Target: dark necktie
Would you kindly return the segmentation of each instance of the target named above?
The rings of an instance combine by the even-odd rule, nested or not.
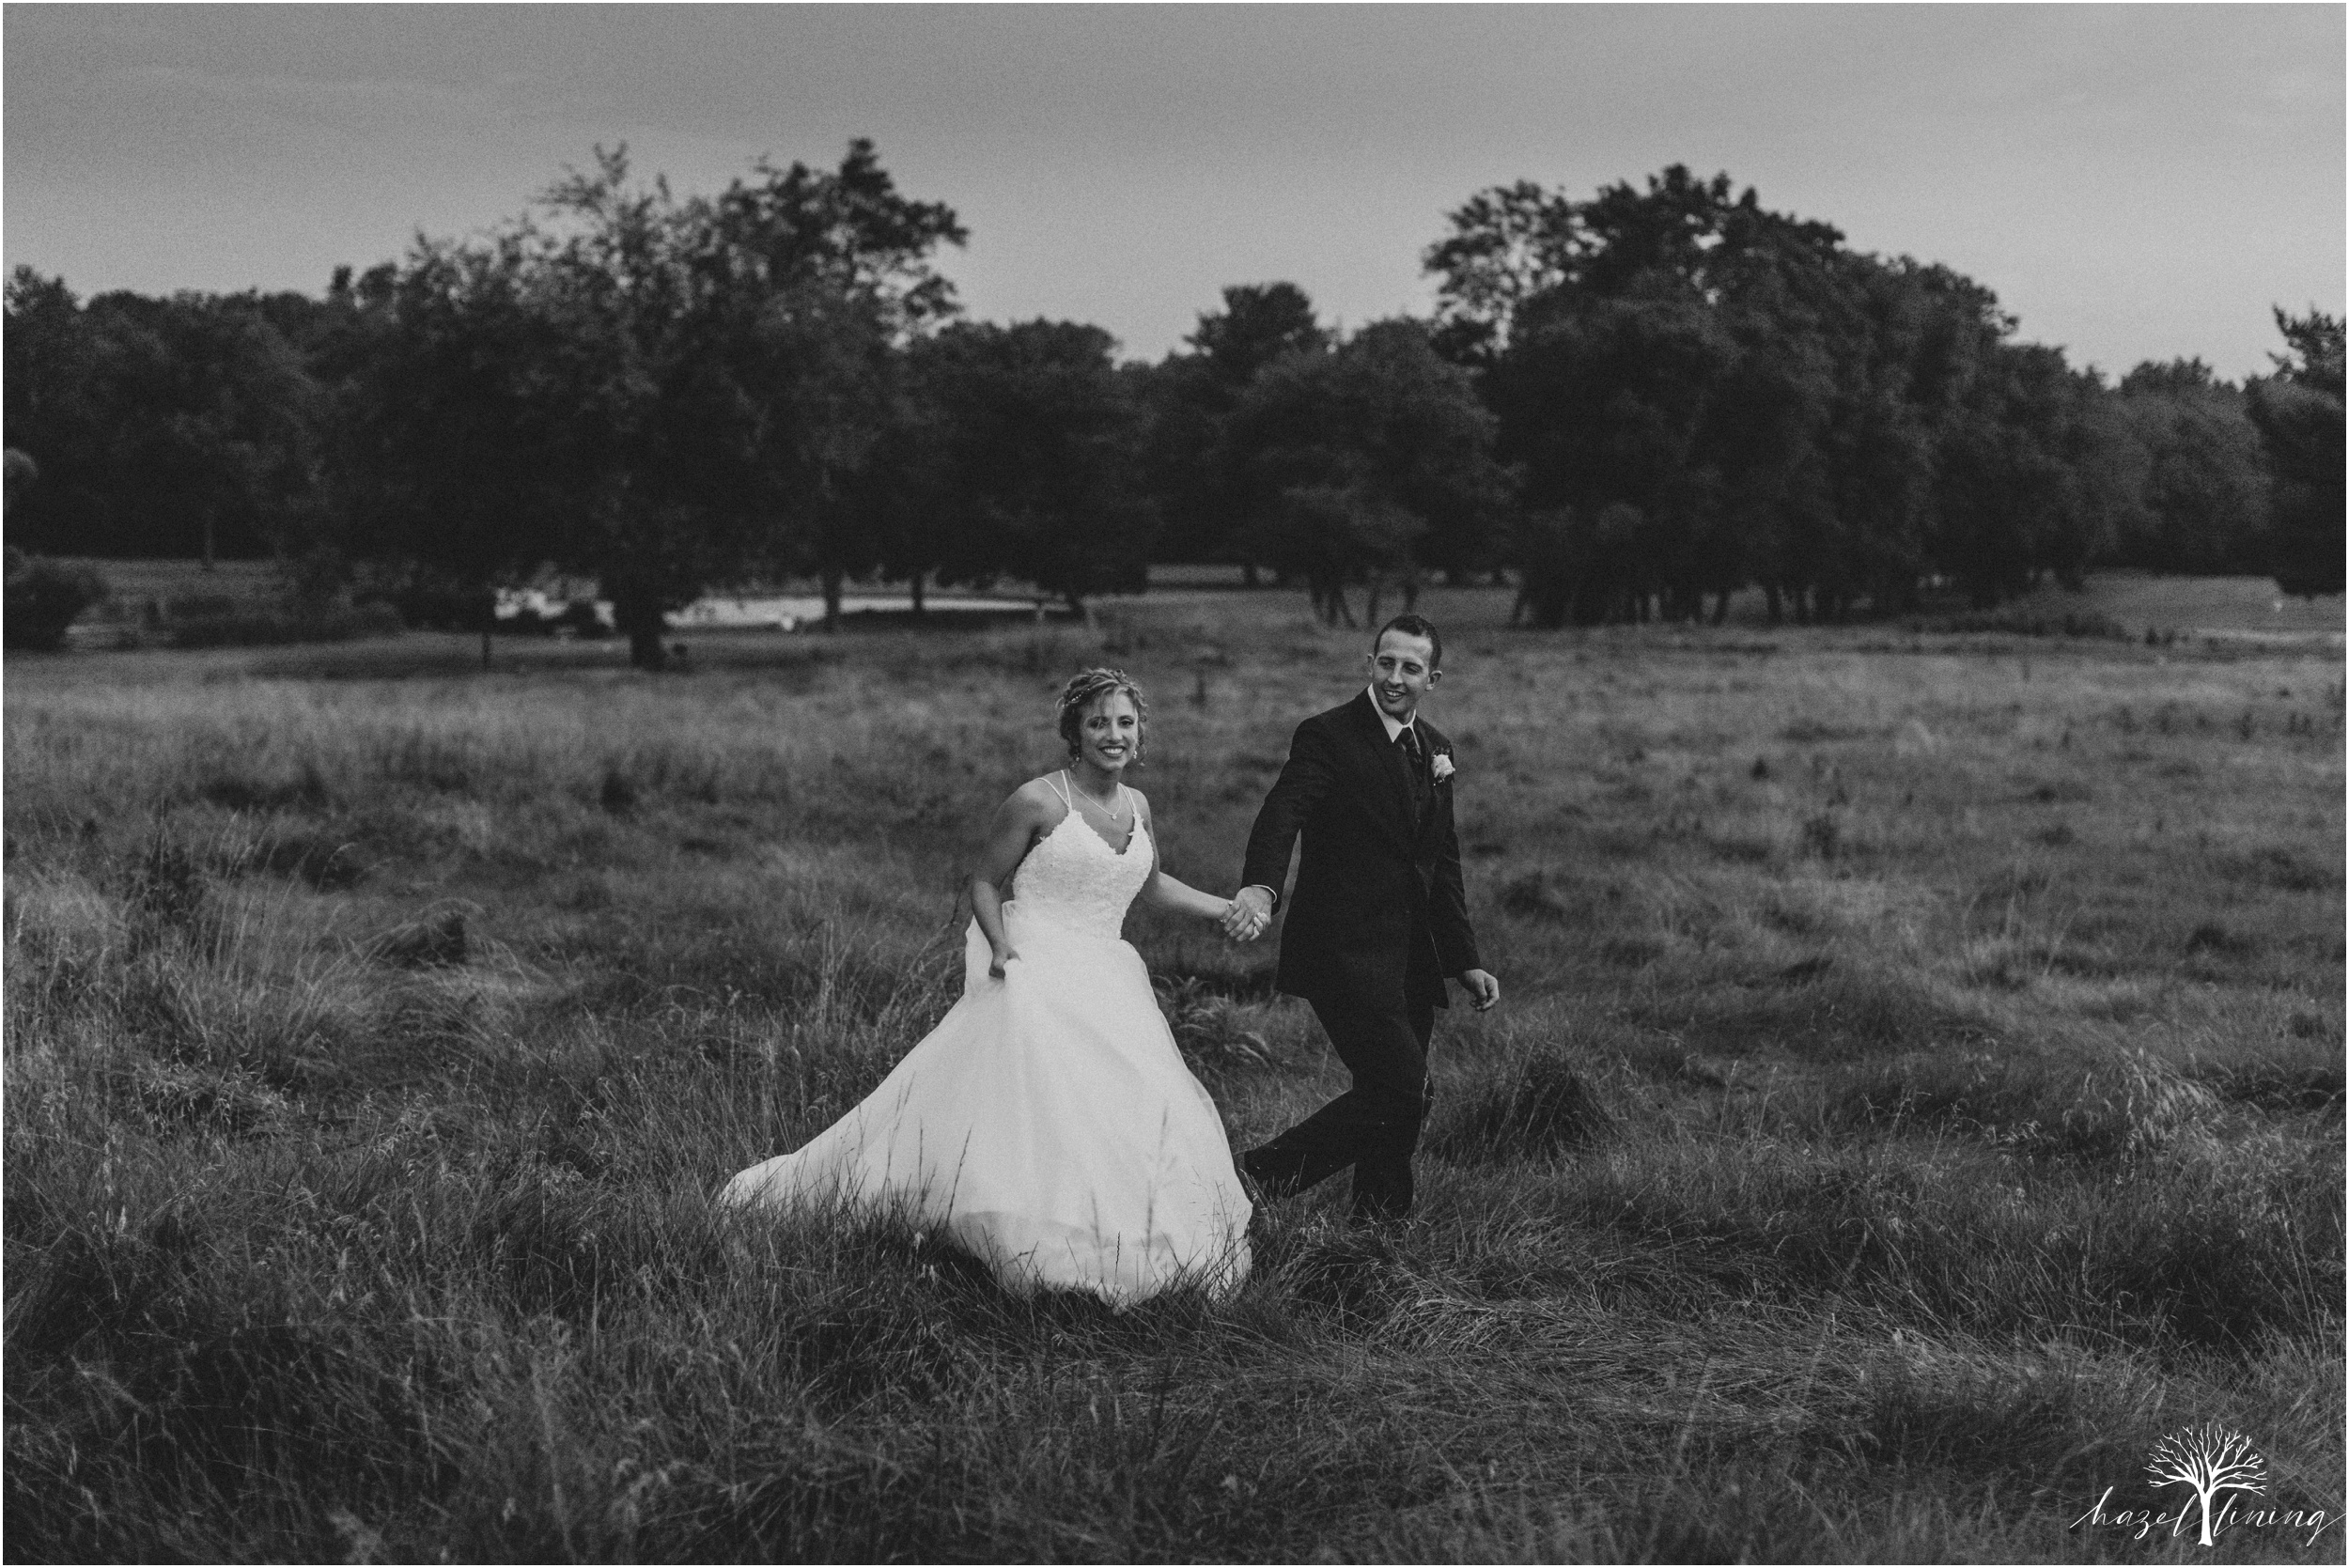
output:
[[[1405,756],[1414,814],[1423,814],[1428,802],[1429,788],[1423,758],[1415,725],[1407,725],[1400,730],[1397,738]]]

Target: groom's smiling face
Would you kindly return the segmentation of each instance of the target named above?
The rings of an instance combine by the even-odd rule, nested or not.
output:
[[[1382,634],[1374,652],[1368,656],[1371,690],[1380,708],[1397,722],[1409,722],[1424,693],[1440,678],[1440,672],[1433,667],[1434,645],[1428,637],[1390,629]]]

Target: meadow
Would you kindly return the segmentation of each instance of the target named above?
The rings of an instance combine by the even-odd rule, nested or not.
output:
[[[1342,1180],[1262,1217],[1252,1280],[1230,1300],[1014,1301],[930,1236],[848,1217],[742,1218],[709,1204],[725,1175],[812,1134],[866,1090],[952,1001],[976,831],[1003,792],[1056,762],[1050,697],[1074,668],[1117,662],[1150,689],[1149,792],[1171,871],[1223,892],[1295,720],[1357,689],[1361,637],[1315,627],[1299,596],[1180,592],[1104,606],[1093,624],[695,639],[691,675],[638,675],[583,645],[474,672],[471,642],[418,636],[334,649],[13,656],[6,666],[5,1531],[16,1560],[2340,1560],[2343,1495],[2343,681],[2338,640],[2134,640],[1856,629],[1507,630],[1507,591],[1434,590],[1448,674],[1430,711],[1455,738],[1470,900],[1503,1005],[1441,1018],[1418,1216],[1391,1238],[1346,1227]],[[1304,1006],[1268,994],[1273,948],[1137,917],[1131,924],[1185,1050],[1245,1146],[1343,1086]],[[2326,1512],[2319,1530],[2239,1524],[2213,1546],[2076,1521],[2096,1505],[2178,1509],[2142,1468],[2160,1436],[2202,1421],[2241,1429],[2267,1462],[2266,1509]]]

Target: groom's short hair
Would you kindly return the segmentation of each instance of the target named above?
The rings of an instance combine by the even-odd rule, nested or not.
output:
[[[1400,632],[1406,635],[1425,638],[1431,645],[1429,669],[1440,670],[1441,653],[1441,637],[1434,624],[1422,615],[1408,613],[1393,617],[1384,624],[1374,638],[1372,652],[1375,656],[1386,634],[1391,631]]]

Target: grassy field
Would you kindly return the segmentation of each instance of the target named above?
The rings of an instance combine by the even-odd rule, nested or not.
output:
[[[1344,1226],[1342,1181],[1268,1216],[1252,1281],[1232,1301],[1012,1302],[932,1240],[872,1223],[744,1219],[708,1201],[729,1172],[808,1136],[863,1093],[952,1001],[966,855],[995,800],[1054,760],[1050,694],[1083,663],[1120,662],[1152,691],[1151,793],[1174,871],[1222,890],[1295,719],[1355,689],[1358,639],[1315,629],[1299,597],[1197,593],[1104,608],[1096,626],[696,640],[691,675],[639,677],[589,652],[474,675],[462,639],[292,650],[10,659],[6,706],[6,1512],[11,1558],[224,1560],[2340,1560],[2342,1492],[2343,682],[2338,647],[1726,628],[1506,631],[1507,592],[1435,592],[1422,603],[1451,633],[1436,716],[1456,737],[1470,900],[1504,1006],[1442,1020],[1419,1218],[1392,1240]],[[1272,951],[1136,920],[1179,1037],[1244,1145],[1341,1086],[1304,1008],[1267,993]],[[2205,1420],[2241,1428],[2267,1461],[2266,1508],[2327,1511],[2321,1531],[2240,1525],[2216,1545],[2073,1522],[2093,1506],[2178,1508],[2142,1471],[2159,1436]]]

